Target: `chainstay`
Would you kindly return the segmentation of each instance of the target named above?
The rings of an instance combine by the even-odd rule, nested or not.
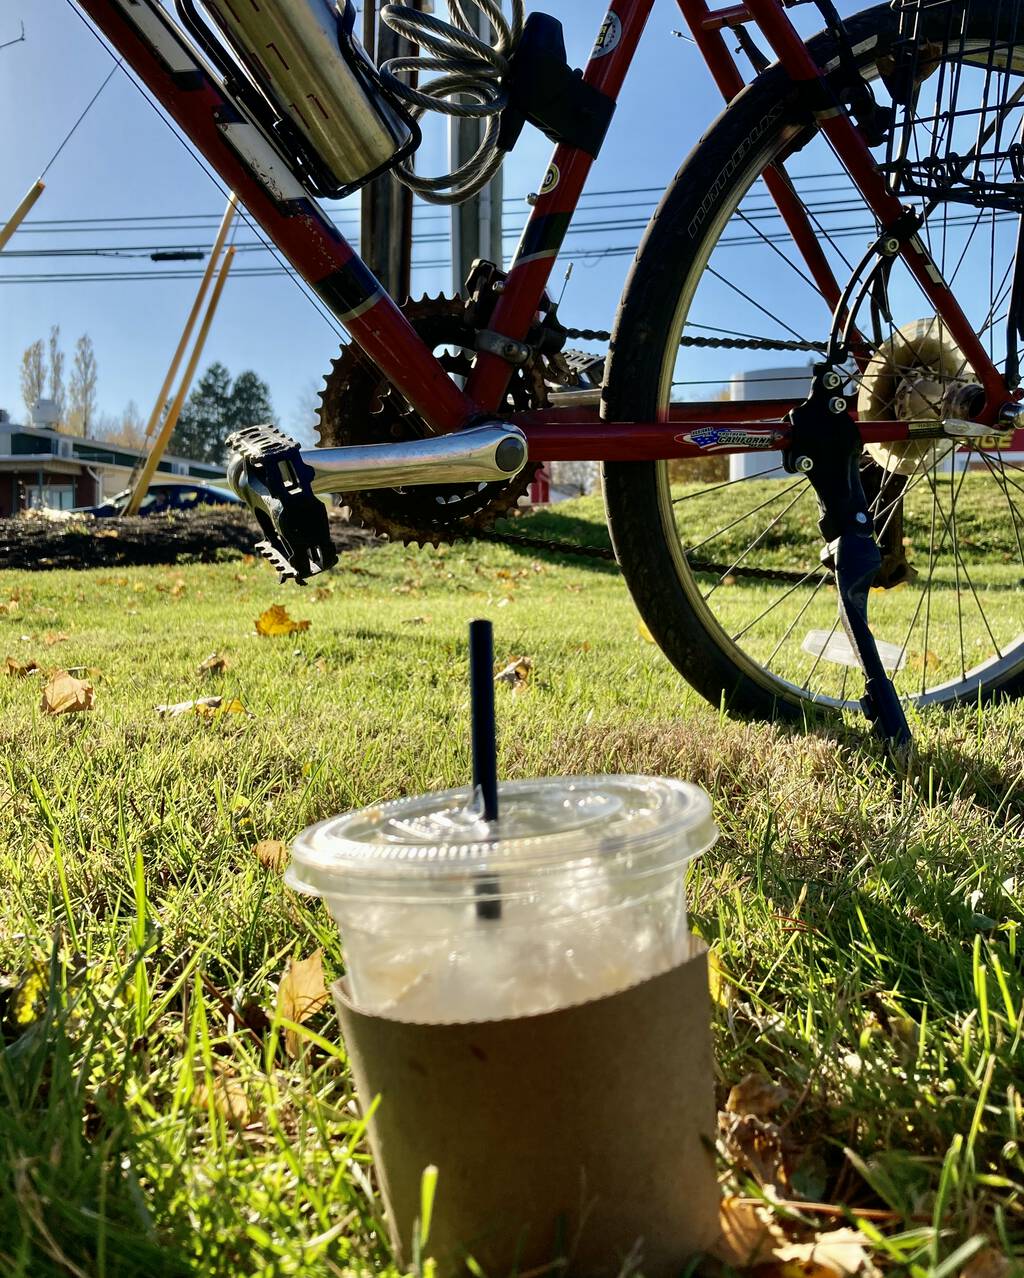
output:
[[[824,353],[827,349],[827,344],[794,340],[750,339],[738,338],[685,336],[680,339],[680,346],[720,349],[768,350],[790,352]],[[597,341],[606,342],[611,340],[611,332],[604,330],[570,328],[565,330],[566,337],[574,340]]]
[[[614,551],[609,547],[589,546],[557,540],[499,531],[492,529],[475,529],[469,534],[472,539],[545,552],[616,563]],[[732,565],[688,558],[688,564],[693,571],[727,577],[773,581],[789,585],[808,583],[820,576],[829,584],[834,580],[833,574],[822,569],[803,572],[791,570],[749,567],[745,565]]]

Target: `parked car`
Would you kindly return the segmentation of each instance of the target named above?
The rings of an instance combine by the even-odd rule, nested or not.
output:
[[[171,511],[189,510],[201,505],[240,505],[244,504],[230,489],[209,483],[208,482],[163,482],[152,485],[143,499],[138,514],[144,516]],[[80,512],[99,517],[115,517],[123,513],[131,493],[131,489],[126,489],[102,503],[94,506],[77,508]]]

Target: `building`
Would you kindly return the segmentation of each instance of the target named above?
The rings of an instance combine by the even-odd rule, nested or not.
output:
[[[47,426],[14,424],[5,411],[0,410],[0,517],[7,517],[31,506],[61,509],[97,504],[125,488],[140,455],[138,450],[105,441],[60,433]],[[217,464],[165,454],[157,467],[157,478],[185,477],[207,481],[224,481],[224,467]]]

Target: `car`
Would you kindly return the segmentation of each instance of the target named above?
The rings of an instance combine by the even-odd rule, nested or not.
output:
[[[153,484],[144,497],[138,512],[142,516],[177,511],[189,510],[202,505],[244,505],[240,498],[228,488],[205,482],[165,482]],[[125,511],[132,489],[126,489],[106,501],[97,505],[77,508],[77,512],[100,517],[117,517]]]

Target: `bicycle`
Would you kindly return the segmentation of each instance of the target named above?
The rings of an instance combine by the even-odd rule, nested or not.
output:
[[[539,460],[599,460],[614,552],[649,631],[676,667],[708,700],[744,714],[800,719],[809,708],[863,707],[888,742],[910,739],[904,706],[974,702],[1024,691],[1024,642],[1013,607],[1024,559],[1017,495],[1024,492],[1015,434],[1023,427],[1017,342],[1024,337],[1024,79],[1020,0],[898,0],[841,20],[829,0],[815,0],[826,29],[805,43],[779,0],[745,0],[712,10],[704,0],[676,1],[727,105],[664,193],[629,273],[604,366],[565,349],[569,333],[545,290],[654,0],[612,0],[583,73],[568,68],[558,22],[513,0],[511,21],[494,0],[471,0],[492,23],[492,41],[475,37],[457,0],[446,21],[403,5],[386,5],[381,17],[426,52],[375,69],[356,45],[349,1],[295,0],[270,7],[175,0],[177,22],[154,0],[77,0],[353,339],[326,380],[319,449],[305,450],[269,427],[235,435],[230,475],[265,531],[261,549],[285,577],[301,582],[335,562],[321,495],[341,491],[360,521],[395,538],[434,543],[484,530],[519,501]],[[487,180],[528,121],[556,144],[510,269],[478,262],[461,298],[396,304],[316,204],[392,168],[429,200],[456,200]],[[673,390],[694,381],[694,349],[810,353],[806,395],[690,402]],[[479,114],[488,125],[478,154],[455,174],[424,180],[411,167],[423,111]],[[759,478],[722,477],[723,460],[747,452],[773,459]],[[746,85],[724,35],[736,40],[755,73]],[[871,606],[888,641],[877,645],[866,617]],[[851,670],[865,674],[864,698],[847,690]],[[772,66],[750,31],[756,30],[778,59]],[[441,73],[418,89],[409,74]]]

